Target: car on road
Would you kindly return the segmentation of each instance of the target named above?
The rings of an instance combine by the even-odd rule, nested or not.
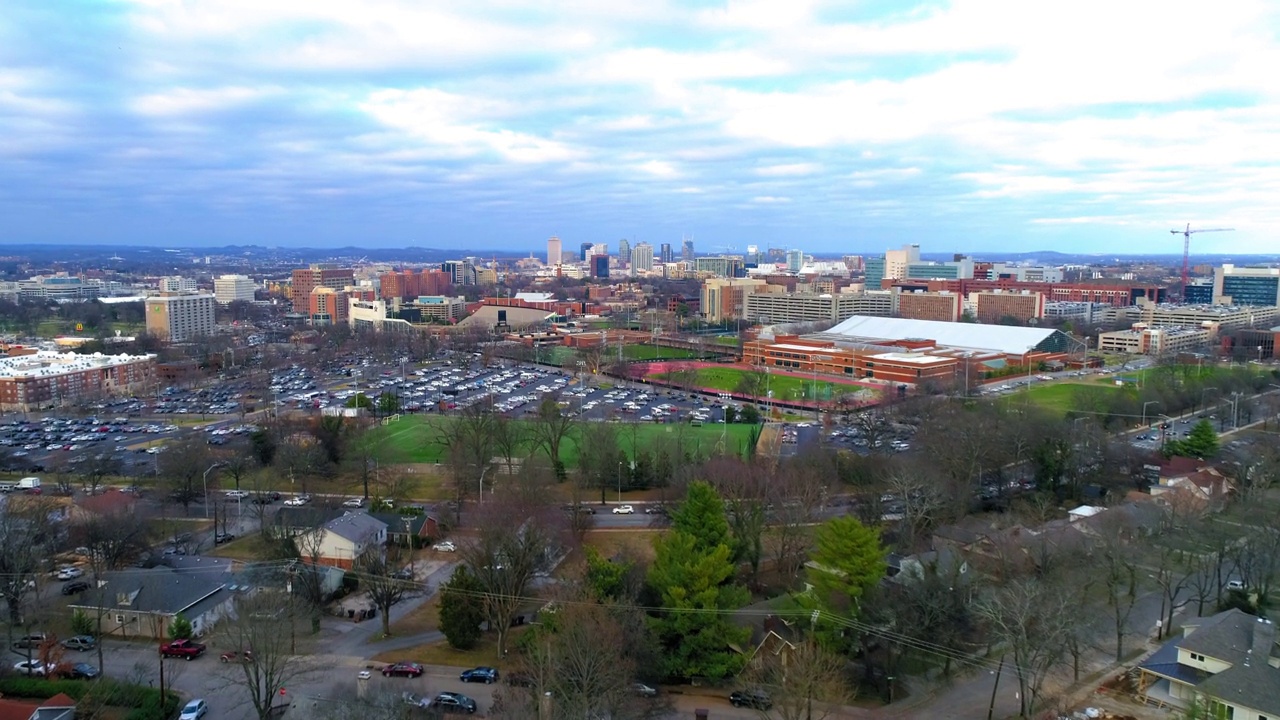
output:
[[[61,588],[61,594],[65,596],[73,595],[87,591],[90,587],[89,582],[82,580],[75,580],[64,584]]]
[[[43,677],[51,673],[55,667],[53,664],[47,664],[37,659],[20,661],[13,666],[14,670],[20,674],[39,676]]]
[[[70,666],[60,666],[57,671],[58,674],[70,679],[83,679],[90,680],[98,678],[101,673],[98,667],[90,664],[81,662]]]
[[[645,514],[654,514],[665,515],[669,514],[669,510],[666,505],[660,503],[656,504],[647,505],[644,511]]]
[[[346,507],[360,508],[364,506],[364,498],[360,497],[355,497],[347,500],[343,502],[343,506]]]
[[[304,494],[285,500],[283,504],[286,506],[295,507],[299,507],[309,503],[313,498],[309,495]]]
[[[383,667],[381,671],[384,677],[401,676],[413,678],[417,678],[424,674],[424,669],[422,665],[416,662],[402,661],[393,663]]]
[[[642,683],[638,682],[632,684],[631,689],[636,695],[641,697],[652,698],[658,696],[658,691],[655,687]]]
[[[1229,580],[1226,585],[1226,589],[1229,591],[1235,590],[1238,591],[1243,591],[1245,588],[1244,583],[1240,580]]]
[[[78,567],[70,566],[61,568],[58,570],[55,576],[57,580],[66,581],[78,578],[84,575],[84,570]]]
[[[457,713],[474,714],[477,710],[477,704],[473,699],[460,693],[448,692],[441,692],[432,700],[431,707],[442,713]]]
[[[208,706],[205,700],[201,699],[194,699],[184,706],[179,716],[179,720],[200,720],[206,716],[208,712]]]
[[[97,645],[96,640],[93,636],[87,635],[78,635],[64,640],[60,643],[64,648],[83,652],[93,650]]]
[[[456,552],[457,548],[455,544],[451,541],[443,541],[433,545],[431,549],[440,552]]]
[[[249,498],[251,494],[247,491],[241,490],[234,490],[226,492],[226,498],[229,499],[237,499],[236,500]]]
[[[596,514],[596,509],[590,506],[581,504],[575,505],[570,504],[562,506],[563,510],[570,513],[576,512],[582,514]]]
[[[749,689],[751,690],[735,691],[729,696],[730,703],[735,707],[745,707],[760,710],[769,710],[772,706],[772,701],[769,695],[764,691],[760,689]]]
[[[235,539],[236,536],[232,533],[224,532],[218,532],[215,536],[214,540],[217,545],[223,544]]]
[[[481,682],[490,684],[498,680],[499,676],[498,670],[492,667],[484,666],[480,666],[462,672],[458,678],[463,682]]]
[[[634,514],[635,510],[634,510],[633,506],[628,504],[629,505],[624,505],[616,506],[612,508],[612,514]]]
[[[253,503],[261,505],[265,505],[270,504],[281,499],[282,495],[278,492],[272,492],[268,493],[262,493],[253,497]]]

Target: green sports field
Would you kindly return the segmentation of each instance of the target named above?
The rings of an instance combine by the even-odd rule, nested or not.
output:
[[[852,383],[835,383],[819,379],[816,383],[811,379],[786,375],[770,374],[767,379],[767,386],[777,400],[812,400],[816,389],[818,400],[828,400],[839,395],[864,391],[868,393],[873,392],[866,388]],[[736,391],[748,371],[727,367],[708,367],[699,369],[697,377],[693,384],[697,387],[713,389],[729,392]],[[675,380],[673,372],[651,376],[655,379],[671,382]]]
[[[619,443],[625,453],[631,454],[634,434],[634,444],[642,451],[658,442],[667,441],[679,443],[688,451],[700,455],[715,452],[723,437],[726,452],[738,453],[746,447],[753,426],[744,424],[694,426],[687,424],[638,423],[617,423]],[[446,451],[441,439],[443,424],[456,421],[452,416],[426,415],[409,415],[376,430],[374,442],[381,448],[380,459],[386,463],[439,463],[444,461]],[[578,445],[571,439],[562,447],[562,461],[570,468],[576,467],[578,460]],[[534,450],[531,443],[524,448],[526,455]],[[517,419],[516,423],[527,424],[530,422]]]
[[[1088,398],[1094,395],[1108,395],[1126,390],[1113,384],[1107,385],[1076,383],[1055,383],[1034,386],[1003,397],[1003,401],[1012,403],[1029,402],[1057,414],[1065,415],[1070,411],[1089,406]]]
[[[669,359],[677,360],[692,359],[699,357],[699,352],[682,348],[665,347],[646,344],[624,345],[623,355],[626,360],[636,360]]]

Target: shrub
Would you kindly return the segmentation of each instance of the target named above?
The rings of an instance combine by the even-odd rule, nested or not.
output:
[[[71,630],[76,635],[93,635],[95,628],[94,620],[86,613],[82,610],[77,609],[73,614],[71,621]]]

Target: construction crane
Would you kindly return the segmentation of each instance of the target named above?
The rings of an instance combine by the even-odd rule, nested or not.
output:
[[[1184,250],[1182,270],[1182,288],[1183,299],[1185,300],[1189,279],[1189,246],[1191,235],[1195,233],[1234,231],[1234,228],[1213,228],[1191,229],[1188,223],[1185,229],[1174,229],[1170,231],[1173,234],[1180,234],[1184,235]]]

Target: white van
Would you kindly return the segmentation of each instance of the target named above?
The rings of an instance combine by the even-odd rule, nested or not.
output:
[[[41,486],[41,479],[37,477],[26,477],[19,480],[16,489],[25,490],[39,489]]]

